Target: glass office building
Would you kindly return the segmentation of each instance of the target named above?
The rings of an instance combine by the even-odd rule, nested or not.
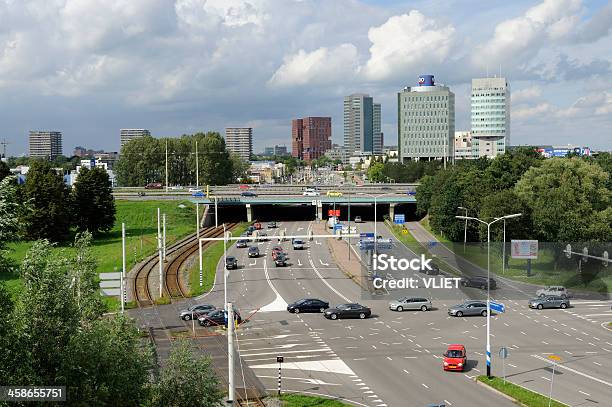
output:
[[[471,103],[471,130],[473,155],[479,157],[485,156],[494,157],[505,152],[507,147],[510,143],[510,88],[506,79],[501,78],[477,78],[472,80]]]

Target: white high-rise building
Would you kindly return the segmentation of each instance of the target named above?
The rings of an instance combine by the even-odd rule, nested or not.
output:
[[[253,150],[253,144],[252,140],[253,136],[253,129],[251,128],[230,127],[225,129],[225,139],[226,147],[229,151],[234,153],[241,157],[245,161],[249,161]]]
[[[120,129],[120,146],[121,148],[130,141],[135,139],[140,138],[151,135],[149,130],[145,129]]]
[[[483,156],[494,157],[505,152],[507,147],[510,143],[510,87],[505,78],[480,78],[472,79],[471,104],[471,130],[473,155],[479,157]]]

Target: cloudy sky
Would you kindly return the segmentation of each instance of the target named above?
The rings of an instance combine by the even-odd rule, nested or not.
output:
[[[469,86],[471,78],[500,73],[507,77],[512,87],[512,144],[581,144],[600,149],[612,149],[612,3],[607,1],[555,0],[432,0],[414,1],[392,0],[0,0],[0,137],[10,141],[9,152],[17,156],[27,151],[27,131],[34,129],[58,130],[64,133],[64,154],[70,154],[75,145],[115,151],[119,148],[119,128],[149,128],[155,136],[176,136],[201,130],[222,130],[227,126],[254,126],[256,152],[273,143],[290,145],[290,119],[309,115],[332,116],[334,142],[341,142],[343,95],[365,91],[382,103],[385,144],[396,144],[396,91],[407,85],[415,85],[419,74],[430,73],[456,93],[456,130],[469,130]]]

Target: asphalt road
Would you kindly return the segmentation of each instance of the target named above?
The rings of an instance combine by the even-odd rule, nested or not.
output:
[[[276,356],[284,356],[282,389],[337,396],[360,406],[426,406],[443,403],[449,406],[513,406],[511,402],[476,384],[472,378],[485,372],[485,317],[452,318],[446,313],[447,308],[468,298],[483,298],[481,290],[470,288],[448,290],[439,288],[412,290],[411,294],[425,294],[432,299],[436,309],[428,312],[410,311],[399,313],[388,310],[388,301],[406,294],[407,290],[395,290],[373,297],[343,275],[334,264],[325,240],[310,242],[306,250],[294,251],[288,241],[281,244],[289,253],[291,265],[285,268],[276,268],[269,254],[276,241],[258,243],[262,257],[248,260],[247,249],[231,248],[228,254],[238,257],[240,269],[230,271],[228,278],[228,297],[240,311],[243,318],[251,318],[237,331],[239,352],[244,362],[254,371],[266,388],[276,391],[278,370]],[[545,394],[550,391],[551,366],[546,357],[553,353],[563,360],[555,370],[553,397],[573,406],[606,406],[612,399],[612,333],[599,324],[612,319],[609,301],[578,301],[568,310],[529,310],[525,301],[532,293],[517,291],[503,281],[491,296],[506,305],[506,312],[492,317],[492,334],[493,374],[502,375],[501,360],[496,357],[500,346],[507,346],[511,354],[504,364],[508,380]],[[372,307],[373,317],[365,320],[327,320],[319,314],[290,314],[285,309],[287,303],[305,297],[321,298],[331,303],[358,302]],[[469,368],[463,373],[442,371],[442,355],[450,343],[463,343],[468,350]],[[140,322],[175,326],[183,324],[175,313],[186,304],[176,303],[146,311]],[[222,307],[224,294],[222,264],[217,269],[217,280],[211,292],[189,302],[206,302]],[[305,234],[312,222],[282,222],[274,234],[285,228],[287,234]],[[396,244],[388,253],[407,258],[415,257],[405,246]],[[399,277],[409,276],[422,277],[421,273],[389,272],[390,276]],[[380,223],[378,233],[391,238],[390,232]],[[372,231],[372,222],[359,225],[360,231]]]

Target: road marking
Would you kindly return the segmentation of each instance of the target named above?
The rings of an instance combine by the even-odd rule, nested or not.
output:
[[[335,293],[343,299],[348,303],[351,303],[351,301],[332,286],[325,280],[316,268],[311,258],[309,258],[309,261],[313,269],[319,278]],[[286,309],[286,304],[285,307]]]
[[[550,382],[551,380],[551,379],[544,376],[541,376],[541,378],[546,380]]]
[[[595,365],[602,366],[601,364],[597,362],[593,362]]]
[[[428,389],[430,388],[426,385],[427,384],[422,383],[422,386]]]
[[[557,368],[561,368],[577,374],[592,380],[606,385],[612,387],[612,383],[606,381],[579,371],[575,369],[573,369],[562,364],[556,364]],[[537,355],[531,355],[531,356],[548,363],[554,363],[541,356]]]
[[[563,351],[566,353],[570,355],[574,354],[573,353],[569,351],[565,350],[567,351]]]
[[[407,374],[410,374],[410,372],[405,369],[402,370]]]
[[[448,405],[450,406],[453,404],[451,403],[447,400],[445,398],[444,402]]]
[[[514,368],[518,367],[512,364],[508,363],[508,365]]]
[[[588,393],[584,392],[580,390],[578,390],[578,392],[589,397],[592,396]]]
[[[547,345],[550,344],[544,341],[541,341],[542,345],[543,344]]]
[[[519,332],[523,335],[526,335],[526,333],[522,331]]]

